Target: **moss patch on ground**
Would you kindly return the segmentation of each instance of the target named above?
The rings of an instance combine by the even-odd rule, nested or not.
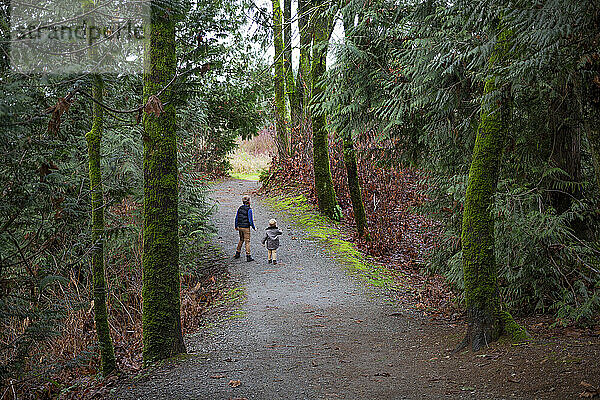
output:
[[[235,179],[245,180],[252,181],[259,181],[259,173],[257,172],[255,173],[230,173],[230,176]]]
[[[402,282],[397,278],[401,276],[397,271],[393,271],[382,265],[376,263],[357,249],[355,244],[346,239],[341,229],[341,224],[333,221],[318,213],[304,195],[288,197],[273,197],[262,200],[274,209],[285,214],[287,219],[302,229],[308,239],[320,242],[323,246],[325,253],[340,261],[349,273],[362,279],[371,285],[388,290],[395,291],[404,290]]]

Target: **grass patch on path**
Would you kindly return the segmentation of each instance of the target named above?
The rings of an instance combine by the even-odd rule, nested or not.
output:
[[[259,181],[259,176],[260,178],[259,172],[256,172],[252,173],[230,173],[230,176],[235,179],[245,180],[252,181]]]
[[[304,231],[308,239],[321,242],[324,252],[337,260],[353,275],[359,277],[371,285],[388,290],[395,291],[405,290],[397,278],[399,275],[398,271],[393,271],[380,264],[375,263],[371,258],[366,256],[357,249],[354,243],[346,239],[341,229],[341,225],[318,213],[308,201],[304,195],[289,197],[272,197],[263,199],[264,203],[285,214],[285,218]]]

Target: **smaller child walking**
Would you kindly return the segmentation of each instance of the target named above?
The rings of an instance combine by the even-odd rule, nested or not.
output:
[[[284,234],[281,230],[277,228],[277,222],[274,218],[269,221],[269,228],[267,226],[265,235],[262,240],[262,244],[266,246],[268,253],[268,264],[277,264],[277,256],[276,252],[280,245],[278,236]]]

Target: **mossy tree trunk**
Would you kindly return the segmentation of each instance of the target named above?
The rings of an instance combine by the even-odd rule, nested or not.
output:
[[[367,221],[358,171],[358,166],[357,159],[351,132],[349,128],[340,133],[343,135],[343,153],[347,176],[347,181],[353,209],[354,218],[359,235],[365,239],[370,240],[367,228]],[[343,17],[344,27],[346,40],[354,41],[355,39],[352,34],[354,23],[354,16],[346,7]]]
[[[285,124],[285,118],[286,112],[284,86],[285,88],[285,71],[284,62],[285,56],[283,52],[284,48],[283,40],[282,21],[282,13],[279,0],[272,0],[274,35],[274,79],[275,101],[276,137],[276,143],[280,161],[289,158],[289,140]]]
[[[164,89],[176,73],[175,32],[175,17],[173,13],[168,13],[155,1],[151,2],[151,24],[146,52],[143,95],[146,102],[151,95],[155,95],[162,89],[161,100],[165,104],[163,112],[158,115],[148,113],[144,114],[144,158],[143,163],[144,177],[143,278],[143,355],[144,365],[185,352],[180,319],[180,289],[178,223],[178,188],[175,108],[173,102],[174,96],[170,87]]]
[[[98,104],[93,102],[92,129],[85,135],[88,147],[89,170],[91,197],[92,239],[93,246],[91,256],[93,279],[93,293],[95,325],[100,352],[102,373],[106,376],[116,371],[116,364],[113,345],[110,333],[106,303],[106,287],[104,265],[104,206],[101,167],[101,141],[103,133],[103,108]],[[92,91],[93,96],[98,102],[102,102],[104,86],[102,77],[98,75],[92,75],[93,85]]]
[[[463,267],[465,290],[464,294],[468,320],[468,329],[465,339],[459,348],[463,348],[471,344],[474,351],[486,346],[504,333],[510,334],[517,340],[526,338],[527,334],[502,307],[497,280],[497,269],[495,259],[495,249],[493,204],[498,181],[501,158],[507,132],[509,107],[507,92],[499,89],[504,94],[482,104],[480,124],[477,133],[469,174],[463,213],[462,234]],[[494,49],[490,62],[490,67],[507,55],[509,46],[508,42],[510,35],[503,30]],[[498,92],[494,76],[485,81],[484,98]]]
[[[348,132],[343,133],[343,151],[344,159],[347,175],[347,181],[353,208],[354,219],[356,224],[357,231],[359,235],[367,240],[370,239],[367,226],[367,222],[360,181],[358,174],[358,168],[356,154],[352,138],[350,133]]]
[[[334,220],[341,220],[341,209],[337,203],[335,191],[332,179],[329,154],[328,132],[326,126],[326,115],[322,112],[311,113],[313,146],[313,165],[315,189],[320,212]],[[316,105],[318,101],[322,101],[324,90],[322,78],[326,70],[326,58],[331,26],[330,19],[318,14],[323,12],[324,4],[320,1],[313,3],[317,9],[314,16],[311,20],[313,39],[311,76],[312,80],[312,95],[311,104]]]

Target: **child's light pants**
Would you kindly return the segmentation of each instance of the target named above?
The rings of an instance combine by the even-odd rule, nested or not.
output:
[[[277,258],[277,250],[275,249],[273,250],[268,250],[268,260],[276,260]]]
[[[250,255],[251,254],[250,249],[250,228],[245,228],[239,227],[238,230],[240,239],[237,246],[237,250],[238,254],[242,249],[242,245],[245,244],[246,255]]]

